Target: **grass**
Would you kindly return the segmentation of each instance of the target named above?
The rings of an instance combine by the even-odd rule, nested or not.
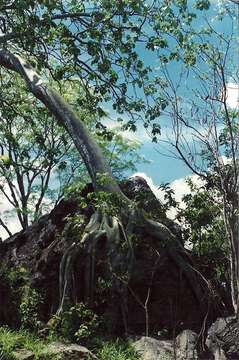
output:
[[[4,360],[10,360],[14,359],[13,352],[18,349],[24,349],[32,351],[35,355],[36,360],[43,358],[47,360],[50,359],[50,355],[47,352],[47,345],[50,342],[46,340],[45,341],[40,339],[35,335],[32,334],[25,330],[14,331],[6,327],[0,327],[0,347],[3,351],[4,355]]]
[[[99,359],[100,360],[138,360],[140,359],[132,347],[126,342],[118,339],[114,341],[100,341],[97,345],[96,354]]]
[[[1,359],[1,351],[0,354],[0,360],[14,360],[14,352],[18,349],[22,349],[29,350],[33,352],[36,360],[56,360],[57,358],[55,358],[47,352],[47,346],[51,341],[56,339],[42,339],[26,330],[21,330],[16,331],[12,330],[7,327],[0,327],[0,349],[3,349],[4,355]],[[139,358],[136,354],[132,347],[125,341],[117,339],[115,340],[107,340],[99,339],[96,343],[93,351],[97,356],[99,360],[138,360]]]

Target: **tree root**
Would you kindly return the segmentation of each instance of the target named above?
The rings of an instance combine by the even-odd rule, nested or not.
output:
[[[97,210],[92,216],[84,231],[82,238],[77,242],[72,243],[63,256],[60,264],[59,279],[59,304],[57,314],[61,313],[66,299],[70,294],[72,282],[73,266],[80,250],[85,254],[85,264],[84,268],[85,272],[85,277],[84,292],[85,298],[88,303],[92,303],[94,294],[95,274],[95,249],[98,242],[103,236],[107,239],[107,254],[109,266],[112,270],[112,273],[124,272],[128,276],[132,267],[133,257],[133,248],[121,222],[117,217],[106,214],[102,214],[100,210]],[[116,279],[113,287],[117,288],[117,292],[122,292],[121,287],[123,286],[118,286]],[[127,254],[123,255],[122,247],[123,243],[127,245]]]
[[[145,232],[156,241],[155,245],[157,250],[161,248],[166,249],[168,256],[176,265],[184,275],[204,315],[206,303],[202,300],[205,298],[207,284],[202,281],[194,267],[190,258],[180,241],[175,236],[166,226],[158,222],[148,219],[144,211],[140,209],[134,208],[126,211],[122,217],[128,221],[125,227],[118,217],[103,213],[99,209],[92,215],[90,220],[84,231],[82,238],[72,244],[66,251],[61,260],[59,286],[60,284],[58,315],[62,312],[65,300],[70,293],[72,284],[73,267],[80,250],[85,254],[84,274],[85,273],[84,295],[87,303],[91,304],[94,298],[95,280],[95,254],[98,241],[104,237],[106,238],[107,256],[107,260],[109,268],[109,275],[112,281],[113,290],[120,299],[122,315],[125,323],[125,329],[127,326],[127,302],[126,298],[127,282],[123,282],[119,280],[120,275],[129,281],[131,275],[134,263],[134,254],[132,245],[130,239],[132,234],[136,233],[136,229],[140,227]]]
[[[145,222],[144,225],[148,234],[162,242],[164,242],[165,246],[168,256],[176,265],[182,272],[198,303],[201,310],[203,316],[207,310],[207,306],[205,297],[210,290],[208,283],[204,277],[200,275],[199,271],[195,269],[194,265],[190,257],[187,252],[184,248],[180,241],[176,238],[168,228],[164,225],[155,221],[150,220],[144,217]]]

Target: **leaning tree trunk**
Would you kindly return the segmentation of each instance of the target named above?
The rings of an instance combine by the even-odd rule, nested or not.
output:
[[[74,262],[82,248],[89,259],[86,263],[86,276],[85,287],[87,296],[91,301],[94,291],[94,254],[97,243],[102,236],[106,237],[108,244],[108,262],[114,286],[121,299],[122,315],[125,320],[125,328],[127,328],[127,323],[125,295],[125,279],[129,279],[134,260],[133,248],[130,239],[136,228],[139,224],[158,243],[162,242],[172,260],[183,273],[200,306],[205,295],[207,285],[206,281],[200,282],[202,279],[194,269],[183,247],[167,227],[155,221],[149,220],[144,211],[133,206],[129,200],[121,191],[108,166],[100,148],[85,126],[72,109],[58,93],[47,85],[35,71],[21,57],[3,49],[0,53],[0,65],[16,72],[25,80],[30,92],[45,105],[48,109],[67,130],[74,142],[88,170],[95,191],[104,191],[116,195],[120,200],[121,208],[115,216],[99,209],[92,216],[81,238],[71,244],[62,258],[60,269],[60,295],[58,312],[62,311],[65,299],[69,292]],[[120,272],[124,278],[124,287],[118,275]],[[102,175],[107,181],[101,181]]]
[[[83,122],[79,118],[72,109],[66,102],[60,94],[46,84],[32,67],[19,56],[12,53],[6,50],[0,50],[0,64],[6,68],[17,72],[25,80],[30,91],[35,97],[41,101],[56,118],[66,129],[70,135],[86,166],[92,181],[95,190],[99,190],[108,191],[114,193],[121,193],[120,189],[113,176],[110,168],[106,162],[100,146],[96,143]],[[104,182],[100,181],[102,176],[107,180]]]

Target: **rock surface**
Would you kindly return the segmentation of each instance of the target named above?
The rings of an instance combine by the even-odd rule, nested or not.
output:
[[[47,349],[49,354],[56,357],[60,360],[97,360],[96,356],[95,356],[86,348],[82,346],[75,344],[71,344],[67,345],[59,342],[54,342],[49,345]]]
[[[239,326],[235,318],[231,317],[225,318],[218,318],[211,326],[208,331],[208,335],[206,340],[206,344],[209,350],[213,355],[215,360],[222,360],[226,359],[237,360],[239,359]]]
[[[175,342],[171,340],[158,340],[154,338],[148,337],[143,337],[132,343],[133,347],[140,356],[142,360],[171,360],[175,359],[180,360],[197,360],[198,356],[196,347],[197,345],[198,335],[190,330],[185,330],[178,335]]]
[[[196,347],[197,347],[198,335],[194,332],[191,330],[185,330],[177,336],[176,341],[176,358],[179,360],[197,360],[198,358]]]
[[[15,351],[14,351],[12,355],[14,356],[14,359],[19,360],[34,360],[35,358],[34,353],[32,351],[24,349],[20,349]]]
[[[75,344],[64,344],[60,342],[53,342],[47,346],[44,352],[47,354],[47,360],[50,356],[52,359],[63,360],[97,360],[97,357],[85,347]],[[19,360],[36,360],[36,357],[32,351],[24,349],[18,349],[13,352],[14,359]],[[46,355],[41,355],[39,360],[45,360]]]
[[[136,341],[132,343],[132,345],[135,350],[140,356],[142,360],[169,360],[173,359],[173,342],[171,341],[158,340],[150,337],[142,337]]]

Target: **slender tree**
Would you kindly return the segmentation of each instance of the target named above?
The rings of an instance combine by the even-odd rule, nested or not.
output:
[[[235,7],[231,4],[227,4],[221,14],[214,13],[214,23],[205,18],[204,22],[206,27],[198,32],[187,33],[183,31],[179,43],[181,50],[177,53],[171,54],[176,60],[178,64],[178,74],[175,78],[170,71],[170,66],[161,56],[161,75],[159,83],[161,97],[165,103],[164,113],[171,125],[170,131],[161,142],[159,140],[160,151],[166,150],[168,154],[182,160],[194,174],[205,180],[209,189],[219,191],[222,204],[222,213],[226,235],[225,239],[230,249],[229,253],[231,272],[231,285],[232,299],[237,316],[239,316],[239,279],[238,192],[238,153],[239,149],[238,104],[232,104],[230,98],[237,95],[239,79],[237,70],[236,41],[237,32],[236,28]],[[225,21],[228,31],[224,34],[217,28],[222,25],[222,21]],[[189,88],[192,84],[194,88]]]
[[[55,120],[51,117],[43,106],[32,107],[30,104],[32,100],[24,88],[22,81],[6,73],[2,73],[1,108],[1,119],[0,132],[1,146],[0,169],[1,183],[0,192],[2,196],[8,203],[16,214],[22,228],[26,229],[32,220],[36,220],[44,211],[44,207],[51,206],[58,202],[62,195],[62,187],[67,186],[77,168],[79,172],[82,165],[80,161],[75,161],[68,167],[66,161],[75,156],[77,159],[77,154],[74,150],[72,142],[66,132],[60,127],[55,125]],[[51,184],[53,173],[55,177],[59,174],[59,180],[62,184],[60,191],[54,191]],[[17,88],[13,90],[11,86],[12,82],[17,83]],[[68,176],[63,176],[65,166],[68,171]],[[5,228],[10,236],[10,232],[5,224]]]

